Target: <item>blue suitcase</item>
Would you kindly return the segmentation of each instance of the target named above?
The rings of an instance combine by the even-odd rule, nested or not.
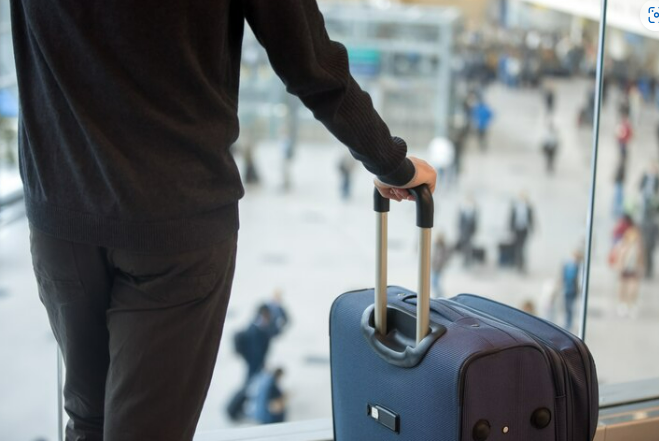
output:
[[[421,227],[419,295],[400,287],[386,287],[386,230],[388,203],[376,193],[375,202],[378,219],[378,250],[376,288],[342,294],[333,304],[330,316],[331,368],[335,441],[590,441],[594,438],[598,417],[598,386],[595,365],[587,348],[580,339],[552,324],[505,305],[472,295],[461,295],[452,299],[429,300],[430,233],[432,226],[432,196],[425,187],[413,190],[417,201],[417,225]]]

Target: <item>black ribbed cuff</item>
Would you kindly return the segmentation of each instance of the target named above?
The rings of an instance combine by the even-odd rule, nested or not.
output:
[[[382,182],[389,185],[396,186],[401,186],[405,185],[411,181],[415,176],[416,171],[413,163],[406,157],[401,164],[392,172],[386,175],[378,175],[377,178]]]

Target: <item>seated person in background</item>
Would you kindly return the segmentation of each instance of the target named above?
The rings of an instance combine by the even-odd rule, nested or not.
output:
[[[252,398],[252,406],[254,419],[261,424],[267,424],[284,422],[286,410],[286,397],[282,391],[279,383],[284,373],[283,368],[277,368],[274,372],[264,371],[254,379],[253,383],[250,387],[250,394]]]

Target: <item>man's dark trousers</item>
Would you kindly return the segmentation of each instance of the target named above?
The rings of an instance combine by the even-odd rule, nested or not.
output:
[[[143,254],[69,242],[52,237],[32,228],[31,243],[33,262],[41,299],[46,308],[53,331],[62,351],[66,367],[64,398],[65,408],[70,418],[66,431],[66,441],[187,441],[192,439],[212,376],[228,304],[235,265],[237,235],[203,249],[173,254]]]

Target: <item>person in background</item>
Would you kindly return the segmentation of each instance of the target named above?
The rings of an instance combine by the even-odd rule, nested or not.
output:
[[[273,371],[264,371],[254,379],[253,384],[250,388],[254,391],[249,394],[252,396],[251,403],[253,410],[253,416],[256,422],[263,424],[281,423],[285,421],[286,417],[286,396],[283,392],[280,383],[284,373],[283,368],[278,368]]]
[[[439,298],[443,297],[444,293],[442,286],[442,275],[447,264],[450,259],[452,252],[446,241],[444,234],[440,232],[437,236],[435,240],[432,252],[431,271],[433,293],[435,298]]]
[[[533,301],[526,299],[522,304],[520,309],[524,312],[531,315],[537,315],[537,312],[536,307]]]
[[[627,229],[622,238],[615,247],[614,256],[614,262],[618,272],[619,278],[618,306],[617,310],[620,317],[628,316],[636,317],[638,310],[637,305],[640,282],[644,269],[644,253],[642,239],[639,229],[635,226],[632,226]]]
[[[542,150],[545,157],[546,166],[546,170],[549,175],[553,174],[554,172],[555,157],[560,146],[560,140],[559,135],[555,126],[553,122],[549,122],[544,138],[542,142]]]
[[[290,191],[293,185],[292,178],[292,167],[298,146],[299,130],[299,121],[298,110],[300,106],[299,101],[290,95],[285,95],[285,104],[287,108],[286,121],[283,138],[281,142],[282,160],[282,190],[286,192]]]
[[[488,144],[488,131],[494,115],[491,109],[482,97],[481,97],[472,109],[472,115],[471,115],[473,123],[477,131],[480,149],[483,151],[487,150]]]
[[[659,166],[655,161],[644,174],[640,182],[639,188],[641,195],[641,211],[640,228],[643,240],[645,255],[645,277],[649,279],[653,277],[654,265],[654,254],[656,247],[659,234],[659,226],[657,221],[657,217],[659,205]]]
[[[247,367],[247,373],[243,384],[232,397],[227,405],[227,414],[232,421],[237,421],[241,419],[245,416],[245,404],[248,398],[248,388],[254,379],[264,368],[271,341],[273,337],[273,330],[271,310],[266,303],[257,308],[257,313],[252,323],[245,329],[235,334],[234,339],[235,350],[239,356],[241,356],[246,363]]]
[[[253,321],[245,331],[245,346],[246,350],[244,356],[248,368],[246,384],[257,374],[263,369],[269,349],[271,340],[273,338],[272,329],[272,319],[271,310],[269,306],[265,304],[259,307],[256,315]]]
[[[656,250],[657,242],[659,238],[659,226],[657,222],[657,218],[656,213],[652,212],[644,216],[640,224],[640,229],[643,243],[645,268],[645,279],[652,279],[654,275],[654,255]]]
[[[257,169],[255,160],[254,155],[255,146],[249,141],[243,148],[244,168],[244,172],[243,183],[251,185],[258,185],[260,182],[260,177]]]
[[[624,215],[624,211],[625,199],[624,190],[626,174],[626,165],[619,161],[616,167],[614,178],[614,194],[613,198],[612,211],[614,219],[620,219]]]
[[[546,114],[548,119],[550,119],[554,116],[556,98],[555,87],[551,84],[547,84],[543,90],[543,95],[545,107]]]
[[[618,221],[615,225],[613,231],[612,237],[612,241],[614,246],[623,238],[625,234],[630,228],[634,227],[635,223],[631,216],[626,213],[620,217]]]
[[[355,167],[355,160],[348,154],[344,154],[341,158],[338,165],[339,175],[340,173],[341,185],[340,190],[342,199],[345,201],[349,200],[351,196],[352,182],[352,175]]]
[[[521,273],[526,272],[527,265],[525,251],[527,240],[529,236],[533,231],[535,227],[534,210],[529,201],[528,195],[523,191],[512,205],[509,218],[509,226],[514,238],[514,245],[515,263],[517,268]]]
[[[271,337],[275,337],[281,334],[289,323],[289,317],[283,305],[283,292],[278,288],[274,293],[272,299],[268,302],[266,304],[270,312],[270,331]]]
[[[594,110],[596,93],[594,88],[589,90],[586,96],[586,103],[580,110],[578,116],[578,125],[580,128],[586,126],[590,126],[593,124],[594,114]]]
[[[478,231],[479,217],[478,210],[473,196],[469,196],[466,200],[464,204],[460,207],[458,223],[458,239],[457,248],[462,253],[463,257],[464,266],[469,267],[473,262],[473,241]]]
[[[564,300],[565,314],[565,330],[571,330],[573,326],[574,305],[580,291],[581,281],[581,274],[583,262],[583,251],[580,249],[574,251],[572,258],[563,265],[561,276]]]
[[[655,161],[643,175],[640,181],[639,186],[642,206],[641,207],[643,215],[653,212],[657,210],[657,205],[659,201],[659,165]]]
[[[455,115],[449,138],[453,144],[455,153],[454,166],[455,179],[458,180],[463,168],[463,161],[462,161],[467,139],[469,132],[469,119],[465,117],[460,113]]]
[[[629,145],[633,137],[633,130],[629,118],[629,112],[623,110],[621,113],[621,118],[616,130],[616,137],[619,148],[619,164],[626,168],[629,152]]]

